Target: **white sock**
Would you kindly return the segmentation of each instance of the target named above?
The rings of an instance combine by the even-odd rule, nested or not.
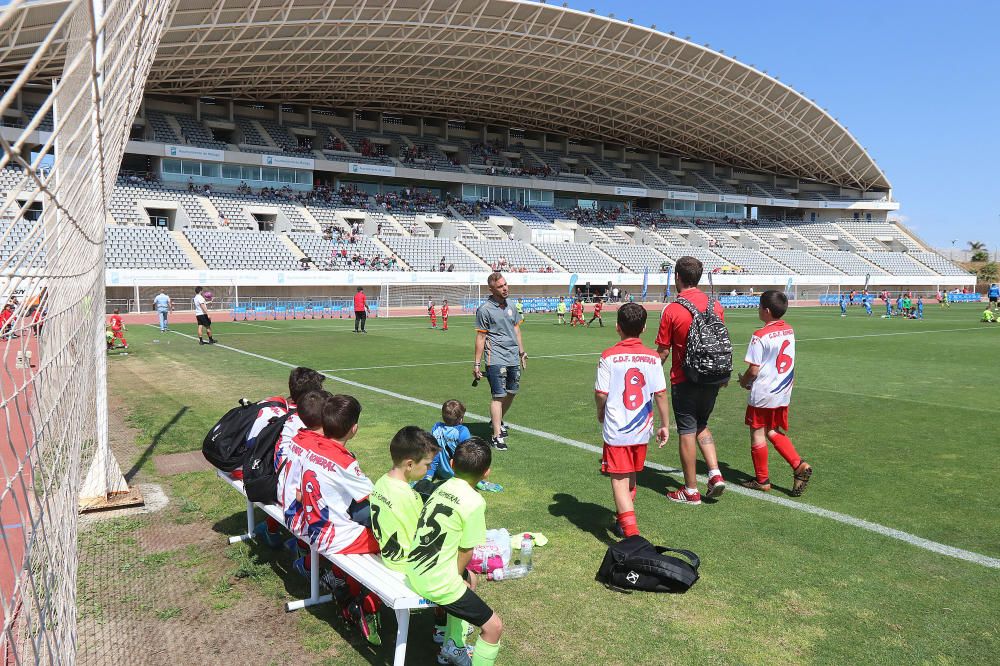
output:
[[[708,472],[708,478],[710,479],[716,476],[721,476],[721,473],[719,469],[710,469]]]
[[[697,487],[693,488],[691,488],[685,487],[685,492],[689,495],[691,495],[698,494],[698,490]]]

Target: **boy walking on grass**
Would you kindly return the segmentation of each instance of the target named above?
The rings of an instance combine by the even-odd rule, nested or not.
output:
[[[475,577],[466,571],[475,547],[485,542],[485,502],[473,487],[490,474],[491,450],[489,444],[481,438],[473,437],[457,446],[452,462],[455,476],[444,483],[431,495],[420,516],[413,548],[409,555],[408,581],[415,591],[444,609],[448,615],[445,641],[438,659],[439,663],[467,666],[492,666],[496,660],[503,628],[501,619],[474,591]],[[472,658],[465,646],[465,622],[482,628]]]
[[[782,318],[787,309],[787,298],[783,292],[769,289],[761,295],[758,316],[765,326],[753,333],[745,359],[748,364],[746,372],[739,377],[740,386],[750,391],[745,420],[750,429],[751,449],[755,478],[743,484],[745,487],[766,492],[771,490],[768,467],[768,440],[791,467],[794,480],[791,494],[798,497],[804,492],[812,474],[812,467],[802,459],[786,434],[788,429],[788,408],[794,381],[795,343],[794,331]]]
[[[659,355],[643,345],[639,337],[645,329],[647,311],[636,303],[627,303],[618,310],[616,328],[621,341],[603,352],[598,367],[595,391],[598,421],[603,424],[604,451],[602,468],[610,474],[617,519],[611,530],[620,538],[639,534],[634,508],[637,473],[643,470],[649,438],[654,428],[654,407],[660,418],[657,440],[660,447],[665,445],[669,436],[669,404],[666,392],[666,382]]]

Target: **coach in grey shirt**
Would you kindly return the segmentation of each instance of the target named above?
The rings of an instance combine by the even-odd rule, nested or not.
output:
[[[506,279],[501,273],[492,273],[487,280],[491,296],[477,310],[477,333],[475,345],[474,379],[477,383],[484,375],[479,365],[485,357],[485,374],[490,384],[492,397],[490,411],[493,433],[491,444],[497,451],[504,451],[508,448],[505,439],[508,433],[503,420],[519,389],[520,370],[526,367],[527,356],[525,352],[520,329],[522,317],[507,300],[509,289]]]

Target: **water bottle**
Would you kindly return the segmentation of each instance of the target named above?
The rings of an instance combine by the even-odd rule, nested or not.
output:
[[[533,540],[529,533],[525,533],[522,539],[520,549],[520,563],[526,570],[531,571],[533,564]]]
[[[529,573],[529,569],[523,565],[517,565],[495,570],[487,577],[491,580],[495,581],[516,579],[525,577]]]

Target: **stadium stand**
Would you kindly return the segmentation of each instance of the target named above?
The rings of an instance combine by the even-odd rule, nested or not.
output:
[[[888,274],[884,270],[862,259],[855,253],[848,251],[836,251],[823,250],[810,252],[815,256],[825,262],[833,266],[845,274],[855,276],[862,276],[867,274],[876,275],[883,275]]]
[[[691,256],[699,260],[703,263],[705,269],[710,271],[731,265],[732,264],[705,248],[688,246],[684,247],[668,246],[657,246],[655,249],[668,257],[672,263],[676,263],[676,260],[683,256]]]
[[[266,139],[261,135],[252,119],[238,116],[234,116],[234,122],[241,136],[241,144],[248,144],[252,146],[263,147],[265,148],[269,146]],[[245,150],[247,148],[241,147]]]
[[[26,126],[30,123],[41,107],[36,105],[23,104],[24,124]],[[37,127],[38,130],[51,132],[53,129],[53,119],[51,111],[45,115]]]
[[[970,273],[940,255],[930,252],[909,252],[908,256],[920,262],[939,274],[944,275],[966,276]]]
[[[877,251],[892,250],[900,249],[897,245],[911,252],[920,252],[922,248],[904,235],[896,226],[887,222],[873,222],[858,220],[839,220],[836,224],[852,237],[865,244],[866,249]]]
[[[642,273],[647,269],[651,272],[660,272],[664,263],[674,264],[665,255],[648,246],[617,244],[610,245],[597,245],[596,248],[605,253],[634,273]]]
[[[167,230],[153,227],[119,226],[108,226],[106,230],[106,262],[108,268],[127,269],[155,269],[184,270],[193,268],[192,264],[181,248]]]
[[[398,271],[403,269],[384,248],[367,238],[361,238],[349,243],[341,241],[336,242],[317,234],[292,232],[287,235],[319,269],[328,270]]]
[[[187,142],[194,145],[202,147],[220,150],[225,150],[229,149],[229,145],[223,142],[217,141],[208,127],[202,122],[195,117],[184,114],[171,114],[180,126],[183,139]]]
[[[44,235],[38,232],[34,221],[25,219],[13,221],[6,219],[0,219],[0,263],[7,268],[44,268],[46,251],[43,245]],[[33,242],[29,236],[34,233],[38,236]]]
[[[404,237],[390,237],[384,239],[385,245],[396,254],[414,270],[421,271],[439,271],[441,261],[448,267],[454,265],[454,271],[486,271],[487,267],[451,240]]]
[[[277,234],[264,232],[227,230],[186,229],[183,233],[210,269],[249,270],[300,270],[301,265]]]
[[[589,246],[575,243],[536,243],[535,247],[544,253],[559,265],[571,272],[581,272],[614,273],[619,271],[621,264],[600,253]]]
[[[934,275],[933,271],[922,264],[909,257],[906,253],[885,251],[887,252],[859,252],[858,256],[878,266],[890,274],[895,275]]]
[[[151,138],[153,141],[171,144],[178,144],[183,142],[168,121],[166,114],[149,108],[146,113],[146,118],[151,129]]]
[[[462,244],[491,267],[498,266],[503,262],[509,270],[516,272],[522,268],[530,272],[541,272],[551,267],[554,271],[562,272],[555,264],[549,261],[537,252],[533,251],[530,245],[515,241],[484,241],[476,239],[463,239]]]
[[[742,248],[713,248],[713,251],[732,265],[740,268],[746,273],[770,275],[788,273],[789,269],[757,250]]]
[[[798,250],[763,249],[764,254],[787,267],[797,274],[804,275],[835,275],[843,272],[833,266],[822,261],[806,251]]]
[[[157,183],[145,181],[137,177],[119,176],[114,187],[108,210],[119,224],[132,224],[145,225],[150,223],[149,218],[142,215],[139,206],[139,200],[179,202],[192,225],[197,228],[216,228],[216,224],[209,216],[199,197],[187,191],[169,189]]]

